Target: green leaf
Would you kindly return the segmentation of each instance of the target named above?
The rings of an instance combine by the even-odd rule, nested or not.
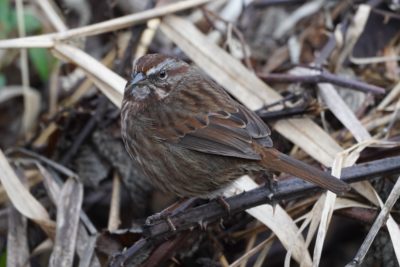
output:
[[[25,29],[27,34],[31,34],[35,33],[41,29],[42,28],[41,25],[40,21],[32,14],[29,12],[25,11],[24,15]]]
[[[9,0],[0,0],[0,38],[7,38],[11,32],[17,32],[18,28],[18,24],[16,10],[10,8]],[[29,9],[24,9],[24,20],[25,30],[28,35],[36,33],[42,28],[40,21],[36,17]]]
[[[47,49],[39,48],[32,48],[28,50],[29,57],[33,65],[41,80],[44,82],[48,81],[50,74],[51,71],[54,65],[55,61],[54,57],[49,53]]]
[[[0,256],[0,267],[6,267],[7,265],[7,252],[6,250],[2,252]]]
[[[0,73],[0,89],[6,85],[6,79],[5,75]]]
[[[40,30],[41,28],[41,24],[39,20],[28,10],[24,10],[24,17],[25,31],[29,36],[29,34],[33,34]],[[18,24],[16,10],[12,10],[12,11],[9,15],[9,20],[11,29],[15,31],[19,30],[18,29]]]
[[[11,13],[9,0],[0,0],[0,38],[6,38],[12,27],[10,19],[10,13]]]

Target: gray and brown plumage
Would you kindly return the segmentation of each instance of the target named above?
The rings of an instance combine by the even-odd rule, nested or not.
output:
[[[177,195],[189,197],[208,197],[216,195],[233,181],[242,175],[267,170],[275,170],[293,175],[316,184],[335,193],[341,193],[350,189],[349,185],[313,167],[286,155],[274,149],[269,129],[256,114],[234,100],[220,86],[204,75],[197,69],[177,59],[158,54],[150,54],[137,59],[131,78],[125,89],[121,113],[122,136],[127,150],[131,157],[135,159],[152,182],[159,188],[165,191],[171,191]]]

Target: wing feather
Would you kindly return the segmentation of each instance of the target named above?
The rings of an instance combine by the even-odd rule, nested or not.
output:
[[[222,88],[218,87],[211,92],[214,96],[208,96],[208,99],[217,99],[218,103],[211,103],[203,109],[208,111],[199,115],[198,110],[192,110],[188,107],[185,114],[181,110],[183,109],[174,109],[169,112],[176,112],[177,116],[170,115],[175,119],[156,126],[156,136],[163,140],[177,144],[185,148],[205,153],[249,159],[259,160],[261,157],[253,148],[254,141],[266,147],[272,147],[272,141],[270,138],[270,131],[267,125],[253,112],[230,98],[230,97]],[[192,91],[190,93],[186,92],[184,95],[193,95],[197,93]],[[198,103],[197,107],[204,107],[205,106]],[[210,90],[205,91],[210,94]],[[203,99],[198,96],[197,99]]]

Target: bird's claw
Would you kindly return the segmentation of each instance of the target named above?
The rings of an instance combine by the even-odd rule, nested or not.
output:
[[[217,199],[218,204],[228,213],[228,215],[229,217],[231,213],[231,209],[229,204],[225,199],[223,196],[219,196]]]
[[[148,217],[145,222],[145,225],[149,225],[153,224],[158,221],[165,220],[166,222],[169,226],[171,231],[176,231],[176,228],[171,219],[171,212],[167,211],[165,211],[163,212],[154,214]]]

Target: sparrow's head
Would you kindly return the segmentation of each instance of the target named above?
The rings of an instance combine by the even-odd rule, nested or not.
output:
[[[129,99],[135,101],[144,101],[150,98],[154,100],[161,100],[168,96],[176,87],[176,86],[185,74],[189,68],[188,64],[178,59],[160,54],[149,54],[138,58],[134,65],[131,77],[126,86],[124,96],[125,99]]]

